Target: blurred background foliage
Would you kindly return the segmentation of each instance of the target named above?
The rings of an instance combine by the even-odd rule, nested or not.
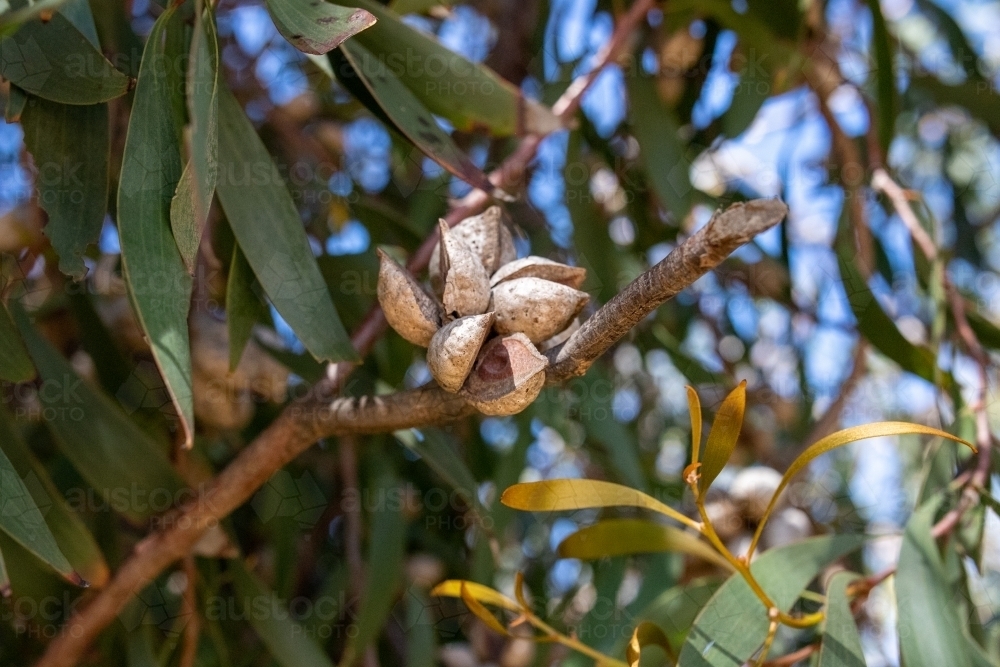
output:
[[[595,510],[549,516],[516,513],[496,501],[516,481],[584,476],[620,482],[690,511],[681,478],[690,440],[684,384],[696,386],[709,413],[740,380],[747,380],[748,410],[736,454],[714,485],[708,506],[722,538],[742,550],[781,471],[805,445],[835,428],[882,420],[916,420],[973,439],[971,406],[982,387],[976,364],[960,341],[938,284],[945,269],[966,300],[970,323],[986,348],[1000,350],[1000,99],[1000,3],[983,0],[669,0],[651,11],[619,60],[600,73],[572,127],[546,135],[516,198],[502,207],[518,233],[517,250],[587,267],[591,303],[603,303],[729,202],[780,195],[791,214],[659,310],[583,377],[547,390],[526,412],[511,418],[469,418],[445,428],[322,441],[276,475],[199,548],[199,556],[163,574],[131,604],[82,662],[135,667],[182,664],[185,636],[195,635],[194,665],[518,665],[589,662],[548,645],[494,636],[456,600],[428,598],[429,589],[444,578],[466,578],[510,593],[517,571],[552,624],[619,656],[637,620],[656,619],[676,643],[722,578],[715,565],[673,553],[583,561],[556,556],[561,540],[599,517]],[[101,81],[100,96],[31,65],[34,55],[8,26],[2,65],[8,122],[0,127],[0,283],[8,310],[0,310],[3,474],[22,481],[72,568],[99,587],[188,487],[203,485],[325,371],[315,356],[334,358],[375,301],[376,245],[413,253],[448,208],[516,148],[520,133],[552,130],[549,106],[575,77],[589,70],[626,7],[620,0],[479,0],[470,4],[415,0],[360,4],[380,20],[325,57],[296,50],[294,26],[275,27],[287,2],[219,2],[211,29],[190,3],[168,10],[154,0],[70,0],[47,25],[65,21],[65,48],[92,48],[80,77]],[[167,69],[169,97],[144,99],[140,61],[146,39],[166,11],[164,52],[185,55],[197,30],[218,34],[220,152],[266,149],[281,176],[221,172],[204,239],[190,255],[194,277],[146,257],[129,265],[130,279],[165,291],[127,289],[120,257],[144,242],[118,233],[119,184],[178,179],[184,154],[196,161],[197,139],[164,135],[159,148],[126,145],[131,109],[184,116],[183,69]],[[941,492],[953,504],[953,472],[968,466],[965,452],[902,436],[867,440],[817,460],[792,489],[763,539],[766,548],[829,532],[883,535],[846,560],[851,570],[876,573],[894,564],[913,507]],[[0,532],[0,577],[12,594],[0,602],[0,665],[29,665],[86,593],[60,579],[58,557]],[[981,504],[967,513],[948,551],[947,597],[990,665],[1000,659],[1000,518]],[[171,404],[172,376],[158,372],[156,328],[183,281],[191,280],[189,371],[194,450],[175,454],[189,419]],[[348,395],[377,394],[430,381],[422,352],[389,330],[346,383]],[[856,611],[868,666],[900,664],[896,598],[888,585],[877,587]],[[877,168],[887,169],[906,190],[942,257],[929,262],[890,203],[868,187]],[[300,221],[318,270],[273,266],[275,286],[253,254],[297,233]],[[336,314],[319,301],[280,301],[280,286],[317,280],[329,292]],[[808,633],[781,632],[772,656],[810,643]],[[275,226],[253,236],[253,207],[273,217]],[[0,499],[15,503],[22,488],[5,476]],[[389,77],[362,65],[389,62]],[[57,47],[38,35],[40,52]]]

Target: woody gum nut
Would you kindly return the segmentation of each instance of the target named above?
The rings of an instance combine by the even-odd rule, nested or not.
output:
[[[577,289],[581,286],[586,277],[586,269],[563,264],[538,256],[530,256],[515,260],[501,266],[491,277],[490,284],[494,286],[508,280],[527,277],[534,277],[558,283]]]
[[[500,283],[492,291],[492,309],[496,315],[494,329],[501,334],[524,333],[534,343],[540,343],[562,331],[583,308],[589,300],[589,294],[567,286],[538,278],[529,277],[514,279]]]
[[[517,333],[512,335],[494,338],[486,343],[481,350],[472,371],[461,390],[462,395],[481,413],[494,416],[516,415],[530,405],[537,397],[545,383],[545,369],[548,363],[547,358],[540,354],[524,334]]]
[[[478,353],[492,326],[494,318],[493,312],[480,315],[473,315],[457,319],[441,328],[432,338],[427,352],[427,362],[431,374],[442,388],[452,393],[459,391],[472,369]]]
[[[501,209],[496,205],[479,215],[467,218],[451,229],[453,235],[466,243],[479,258],[488,274],[492,274],[504,264],[517,258],[511,233],[502,221]],[[429,274],[432,284],[439,293],[443,287],[440,268],[440,242],[433,249],[429,266]]]
[[[389,325],[409,342],[424,347],[428,346],[433,336],[441,326],[441,314],[438,305],[424,290],[414,277],[381,249],[377,249],[380,265],[377,289],[377,296]]]
[[[440,264],[444,280],[444,288],[442,298],[446,315],[453,318],[482,314],[487,310],[490,298],[489,277],[479,258],[466,243],[452,233],[447,224],[442,219],[439,223],[442,251],[440,257]]]

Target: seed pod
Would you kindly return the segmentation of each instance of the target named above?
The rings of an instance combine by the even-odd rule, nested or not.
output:
[[[478,411],[486,415],[503,416],[519,413],[535,400],[545,383],[545,369],[548,363],[547,358],[539,353],[526,336],[519,332],[509,336],[493,338],[484,345],[479,354],[474,368],[460,391]]]
[[[481,315],[474,315],[460,318],[447,324],[437,331],[432,338],[427,352],[427,361],[430,372],[441,387],[447,391],[454,393],[459,391],[469,374],[476,359],[477,355],[493,324],[494,315],[492,312]]]
[[[492,291],[492,309],[496,313],[495,328],[500,335],[523,331],[533,343],[541,343],[566,328],[570,321],[579,313],[589,300],[589,295],[571,287],[539,278],[528,277],[509,280],[497,285]]]
[[[567,327],[553,336],[538,344],[537,347],[543,353],[564,343],[582,326],[578,316],[571,321]]]
[[[412,275],[381,249],[377,249],[380,265],[377,289],[377,295],[389,325],[405,339],[414,344],[424,347],[428,346],[434,333],[440,328],[442,318],[439,306],[424,290]]]
[[[503,265],[515,259],[516,254],[511,233],[502,220],[501,209],[496,205],[479,215],[467,218],[451,229],[453,235],[466,243],[479,257],[487,273],[491,275]],[[429,274],[432,286],[440,293],[443,289],[442,274],[440,270],[440,242],[433,249],[429,266]]]
[[[527,277],[534,277],[562,284],[577,289],[581,286],[586,277],[586,269],[563,264],[538,256],[530,256],[512,261],[499,268],[492,276],[490,282],[491,287],[509,280]]]
[[[442,299],[447,317],[455,318],[484,313],[488,308],[490,296],[489,277],[478,255],[473,252],[465,242],[451,231],[445,221],[441,220],[439,224],[443,250],[439,257],[439,267],[444,280],[444,287]]]

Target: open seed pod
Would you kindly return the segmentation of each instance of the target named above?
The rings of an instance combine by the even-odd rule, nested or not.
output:
[[[539,278],[527,277],[504,281],[492,289],[491,309],[496,313],[495,330],[502,335],[521,331],[534,343],[540,343],[562,331],[583,308],[589,300],[589,295],[571,287]]]
[[[577,289],[581,286],[586,277],[586,269],[563,264],[538,256],[530,256],[515,260],[501,266],[492,276],[490,282],[491,287],[509,280],[527,277],[534,277],[562,284]]]
[[[475,315],[459,318],[445,325],[432,337],[427,354],[427,361],[430,372],[441,387],[447,391],[454,393],[459,391],[472,369],[478,353],[492,326],[494,318],[493,312],[480,315]]]
[[[467,218],[451,229],[452,234],[466,243],[479,257],[487,273],[491,275],[503,265],[514,260],[517,256],[510,230],[503,224],[501,209],[497,206],[492,206],[480,215]],[[440,243],[433,248],[429,266],[429,274],[432,285],[439,294],[443,289],[442,274],[440,270]]]
[[[444,280],[444,286],[442,298],[446,317],[454,318],[485,313],[488,307],[490,296],[489,277],[478,255],[472,251],[468,244],[452,232],[445,221],[441,220],[439,224],[442,250],[439,255],[439,269]]]
[[[408,341],[423,347],[427,347],[436,331],[440,328],[442,316],[439,306],[432,297],[428,295],[412,275],[381,249],[377,249],[380,265],[377,289],[377,295],[389,325]]]
[[[496,337],[487,342],[481,349],[472,372],[460,391],[476,409],[485,415],[504,416],[519,413],[534,401],[545,384],[545,369],[548,363],[547,358],[540,354],[528,338],[522,332],[508,336]]]

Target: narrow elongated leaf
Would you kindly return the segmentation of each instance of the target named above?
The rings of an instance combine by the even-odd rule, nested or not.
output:
[[[94,44],[63,13],[55,12],[46,23],[36,18],[26,22],[13,33],[0,38],[0,75],[27,92],[48,100],[65,104],[92,105],[122,96],[129,88],[130,80],[126,75],[115,68]]]
[[[0,529],[68,580],[81,583],[82,579],[73,569],[68,560],[59,548],[33,497],[6,455],[0,449]]]
[[[650,646],[659,646],[673,663],[675,659],[672,648],[665,634],[659,627],[652,623],[645,621],[638,624],[633,632],[626,649],[626,659],[629,667],[638,667],[643,648]]]
[[[773,89],[773,74],[768,67],[770,59],[758,57],[758,53],[751,51],[751,57],[741,56],[745,64],[739,75],[739,80],[734,91],[732,101],[728,110],[722,115],[721,122],[723,131],[727,137],[737,137],[749,127]]]
[[[355,626],[356,633],[352,637],[340,661],[340,667],[349,667],[365,648],[376,641],[386,619],[391,612],[402,584],[403,561],[405,554],[406,520],[399,508],[382,508],[371,518],[371,532],[369,537],[366,580],[364,593]],[[376,486],[387,493],[397,487],[398,482],[393,474],[386,469],[381,472],[376,479]]]
[[[642,553],[673,552],[683,553],[702,559],[729,570],[733,569],[729,562],[710,546],[692,533],[645,519],[635,518],[603,520],[581,529],[567,537],[558,547],[559,557],[591,560],[607,557]]]
[[[449,172],[472,185],[489,193],[494,191],[494,187],[484,172],[479,168],[459,149],[450,136],[440,127],[432,114],[388,67],[387,63],[376,58],[367,49],[355,41],[341,45],[342,51],[366,87],[400,132],[424,153]]]
[[[815,458],[834,449],[856,441],[876,437],[916,434],[942,437],[965,445],[976,451],[973,445],[953,435],[935,428],[906,422],[878,422],[847,428],[829,435],[816,442],[799,455],[787,469],[772,497],[767,508],[760,521],[749,550],[751,555],[781,494],[790,481]]]
[[[190,64],[188,69],[186,85],[189,125],[186,130],[188,161],[184,168],[170,207],[170,219],[172,232],[189,273],[193,273],[195,258],[206,223],[216,184],[218,167],[218,81],[219,51],[212,7],[206,7],[196,20],[190,46]]]
[[[504,625],[481,603],[469,591],[467,582],[460,582],[460,595],[462,600],[473,614],[487,625],[491,629],[495,632],[503,636],[509,636],[509,633]]]
[[[672,642],[672,646],[680,644],[700,611],[724,582],[714,579],[704,578],[686,584],[675,586],[661,593],[636,614],[635,618],[653,623],[664,630]],[[624,651],[627,644],[627,638],[623,637],[615,646],[612,653],[619,654]]]
[[[847,594],[847,588],[850,583],[858,578],[857,574],[844,571],[836,574],[831,578],[827,590],[827,600],[821,647],[816,667],[866,667],[857,626],[850,607],[850,599]]]
[[[868,0],[868,6],[872,14],[873,24],[872,43],[876,66],[874,71],[877,92],[878,136],[883,152],[887,152],[894,133],[896,114],[896,80],[893,64],[892,47],[885,20],[878,0]]]
[[[629,76],[627,81],[630,109],[629,116],[633,131],[640,147],[640,159],[652,187],[662,206],[680,220],[687,214],[691,189],[689,177],[689,165],[677,134],[678,126],[673,110],[666,108],[659,99],[653,78],[644,76]]]
[[[735,573],[720,588],[700,612],[681,650],[679,663],[685,667],[740,667],[760,648],[767,634],[769,623],[767,610],[740,575]],[[752,573],[777,606],[784,612],[789,611],[805,588],[827,564],[860,547],[865,538],[859,535],[837,535],[809,538],[784,547],[772,549],[760,555],[751,566]]]
[[[431,603],[424,591],[412,587],[408,592],[406,615],[407,629],[407,667],[434,667],[436,663],[435,657],[437,654],[435,624],[436,618],[430,613]]]
[[[180,176],[180,149],[172,106],[181,91],[172,85],[169,76],[173,66],[183,55],[166,48],[177,43],[168,33],[184,29],[175,12],[177,6],[171,6],[156,20],[144,50],[125,146],[118,195],[118,223],[124,276],[137,315],[178,416],[187,447],[193,443],[193,396],[189,333],[187,321],[192,283],[171,231],[170,203]]]
[[[67,504],[50,478],[45,468],[32,454],[27,445],[15,430],[6,409],[0,408],[0,445],[40,511],[59,548],[75,571],[96,588],[104,586],[109,577],[109,569],[102,553],[93,536],[81,519]]]
[[[701,441],[703,421],[700,400],[695,389],[687,385],[686,390],[689,409],[689,416],[690,420],[692,445],[691,449],[692,457],[692,464],[698,464],[700,457]]]
[[[461,598],[463,586],[467,594],[482,603],[516,612],[521,610],[520,605],[515,601],[489,587],[471,581],[453,580],[446,580],[433,588],[430,592],[430,596]]]
[[[35,375],[35,370],[15,325],[4,305],[0,302],[0,379],[12,382],[25,382],[32,379]]]
[[[325,2],[317,2],[313,0],[266,0],[266,6],[275,24],[282,36],[302,52],[317,55],[323,55],[335,48],[350,37],[375,24],[376,20],[372,14],[364,10],[338,6]]]
[[[625,486],[597,480],[581,479],[560,479],[516,484],[505,490],[501,497],[501,503],[514,509],[539,512],[545,512],[604,507],[628,506],[645,508],[668,516],[687,526],[696,527],[696,523],[676,510],[648,495]]]
[[[361,44],[377,59],[391,64],[392,75],[398,77],[431,113],[447,119],[457,130],[468,131],[487,129],[494,137],[535,133],[546,134],[560,128],[560,122],[548,108],[524,97],[519,88],[508,82],[487,67],[473,62],[445,47],[432,37],[406,24],[392,11],[371,0],[338,0],[337,5],[362,8],[377,17],[377,23],[356,35],[347,45]]]
[[[170,508],[184,484],[170,464],[162,448],[125,415],[111,400],[78,377],[70,365],[34,328],[23,311],[16,307],[13,314],[43,383],[38,395],[46,414],[46,423],[63,453],[81,475],[107,502],[108,507],[137,524],[154,515]]]
[[[234,587],[240,599],[246,604],[259,605],[266,600],[267,608],[275,613],[260,614],[249,608],[242,611],[276,662],[283,667],[332,667],[333,664],[323,650],[304,630],[293,618],[277,595],[250,573],[239,560],[233,560],[228,563]]]
[[[84,106],[61,104],[32,96],[24,107],[21,120],[26,148],[32,155],[37,176],[38,201],[49,217],[43,230],[59,257],[60,270],[78,280],[86,274],[86,268],[82,258],[89,245],[97,242],[107,210],[109,153],[110,145],[108,108],[104,103]]]
[[[746,402],[746,381],[744,380],[726,397],[717,412],[709,432],[704,452],[701,458],[702,465],[700,470],[699,489],[702,494],[706,492],[714,480],[726,465],[736,446],[742,426]]]
[[[219,111],[219,143],[220,165],[217,193],[241,249],[270,300],[313,356],[319,360],[336,361],[357,359],[357,355],[348,338],[317,265],[291,196],[269,154],[236,99],[226,90],[220,90]]]
[[[994,134],[1000,132],[1000,96],[991,85],[975,81],[967,81],[952,85],[946,84],[932,74],[914,73],[910,86],[927,94],[939,105],[958,105],[966,108],[974,116],[986,123]]]
[[[251,338],[253,327],[265,313],[264,307],[253,288],[256,280],[251,268],[241,250],[237,246],[233,251],[227,283],[226,300],[226,313],[229,338],[229,366],[231,371],[236,369],[246,345]]]
[[[973,667],[966,636],[966,630],[959,616],[939,548],[930,531],[943,496],[937,495],[915,511],[906,525],[896,576],[896,590],[901,657],[907,667],[928,667],[944,665],[951,667]]]
[[[488,512],[479,500],[477,491],[478,483],[446,434],[436,429],[427,429],[422,431],[423,439],[418,438],[412,431],[401,431],[394,434],[401,443],[413,452],[417,454],[453,489],[460,494],[466,504],[482,516],[486,516]]]

